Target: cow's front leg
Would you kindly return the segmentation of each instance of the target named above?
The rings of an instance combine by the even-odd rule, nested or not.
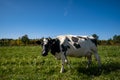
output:
[[[61,54],[62,65],[61,68],[60,73],[63,73],[64,71],[64,66],[65,62],[66,58],[65,60],[65,55],[63,54]]]
[[[67,64],[68,68],[71,68],[70,62],[68,60],[66,56],[65,58],[65,63]]]
[[[60,72],[61,73],[65,72],[64,71],[64,63],[62,63],[62,66]]]

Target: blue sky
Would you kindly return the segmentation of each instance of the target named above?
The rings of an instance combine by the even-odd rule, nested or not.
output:
[[[58,35],[70,34],[79,35],[90,35],[95,33],[96,34],[99,36],[99,39],[108,39],[115,35],[116,34],[120,35],[120,1],[118,0],[0,0],[0,38],[12,38],[16,39],[26,34],[27,34],[29,38],[36,38],[47,37],[49,36],[54,37]]]

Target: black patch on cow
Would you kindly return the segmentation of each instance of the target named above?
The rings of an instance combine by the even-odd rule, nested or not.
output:
[[[62,46],[62,52],[63,50],[65,57],[66,55],[66,51],[71,47],[67,45],[68,46],[64,46],[62,43],[61,48]]]
[[[97,39],[90,39],[93,43],[97,46]]]
[[[67,49],[70,49],[70,46],[67,45]]]
[[[82,39],[87,40],[87,38],[85,37],[77,36],[77,37]]]
[[[68,41],[70,42],[70,39],[68,37],[67,40]]]
[[[51,52],[54,56],[56,52],[59,53],[60,51],[60,41],[57,39],[52,39],[51,42],[51,47],[50,45],[51,51]]]
[[[62,48],[63,53],[65,51],[66,52],[67,51],[67,47],[62,44],[61,46]]]
[[[77,49],[82,47],[79,45],[81,44],[74,43],[74,45]]]
[[[71,38],[73,42],[78,42],[79,39],[75,37],[73,37]]]
[[[66,45],[68,46],[64,46],[62,43],[61,48],[62,46],[62,51],[65,52],[69,49],[70,49],[70,46]]]

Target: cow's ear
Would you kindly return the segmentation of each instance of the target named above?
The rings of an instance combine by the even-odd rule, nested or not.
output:
[[[48,40],[51,41],[52,39],[53,38],[49,37]]]

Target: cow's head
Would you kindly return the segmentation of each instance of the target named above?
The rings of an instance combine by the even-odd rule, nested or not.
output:
[[[59,43],[60,43],[58,39],[44,38],[40,41],[37,41],[36,43],[41,45],[42,47],[42,56],[47,56],[49,51],[51,51],[51,52],[54,56],[56,52],[60,52],[60,48]]]
[[[50,49],[51,41],[53,39],[49,38],[42,38],[42,39],[35,42],[40,45],[41,45],[42,49],[42,56],[47,56]]]
[[[43,38],[41,43],[42,49],[42,56],[47,56],[50,49],[51,44],[51,40],[53,39],[49,38]]]

